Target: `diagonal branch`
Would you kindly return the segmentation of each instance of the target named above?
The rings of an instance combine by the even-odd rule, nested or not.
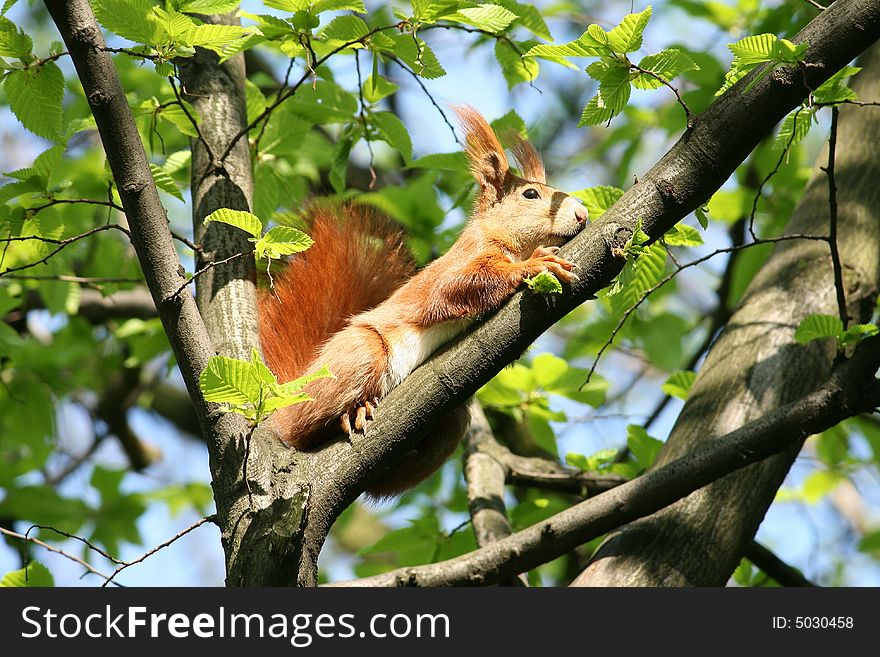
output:
[[[337,442],[309,455],[340,487],[313,491],[313,502],[327,501],[328,515],[313,514],[311,532],[325,533],[336,515],[356,497],[371,480],[376,479],[433,427],[444,413],[459,404],[509,362],[513,361],[548,327],[608,284],[622,266],[611,250],[626,243],[639,218],[646,233],[655,240],[716,191],[744,159],[787,113],[799,105],[808,94],[880,36],[880,5],[866,0],[839,0],[810,23],[793,41],[810,43],[805,55],[808,66],[778,68],[748,89],[759,69],[747,76],[702,113],[669,152],[600,219],[562,249],[561,255],[577,265],[579,278],[565,293],[550,300],[524,291],[516,295],[495,314],[455,344],[420,367],[386,398],[365,436],[355,436],[350,443]]]
[[[820,432],[849,417],[873,410],[880,401],[880,384],[873,377],[880,363],[880,339],[873,338],[862,344],[851,359],[838,366],[828,382],[813,392],[640,477],[572,507],[540,523],[473,552],[447,561],[424,566],[400,569],[380,575],[340,584],[362,586],[427,586],[492,584],[506,579],[562,555],[620,525],[655,512],[722,476],[764,459],[809,435]]]

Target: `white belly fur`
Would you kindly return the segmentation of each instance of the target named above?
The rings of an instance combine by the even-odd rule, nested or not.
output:
[[[407,376],[430,357],[439,348],[464,330],[470,322],[466,320],[452,320],[434,325],[426,329],[406,328],[390,340],[390,348],[389,367],[383,382],[383,394],[387,394],[392,389],[399,385]]]

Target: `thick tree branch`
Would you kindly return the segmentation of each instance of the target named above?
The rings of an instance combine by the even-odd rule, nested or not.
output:
[[[360,492],[417,441],[450,408],[461,403],[505,365],[518,357],[542,331],[611,282],[623,263],[612,254],[612,247],[621,246],[630,236],[638,219],[653,240],[659,237],[684,216],[711,196],[778,121],[806,98],[808,94],[880,36],[880,2],[863,0],[840,0],[814,20],[793,40],[808,43],[805,68],[779,68],[746,91],[759,70],[742,80],[694,120],[693,128],[633,187],[609,211],[561,250],[561,255],[577,264],[579,279],[563,294],[549,300],[526,292],[515,295],[503,308],[457,343],[422,366],[386,398],[365,436],[355,436],[351,442],[336,442],[319,451],[301,455],[325,473],[323,479],[338,482],[313,491],[313,511],[307,531],[323,537],[337,514],[347,506]]]
[[[874,409],[880,401],[880,383],[873,377],[880,363],[880,339],[873,338],[862,345],[854,357],[837,368],[829,381],[814,392],[644,475],[568,509],[538,524],[497,542],[460,557],[431,565],[400,569],[380,575],[340,584],[362,586],[427,586],[492,584],[504,580],[562,555],[620,525],[655,512],[722,476],[764,459],[811,435],[822,431],[849,417]]]
[[[214,351],[194,301],[189,295],[168,297],[185,280],[168,226],[168,220],[152,178],[145,152],[117,73],[108,53],[100,30],[87,0],[46,0],[46,5],[69,51],[95,119],[130,227],[131,239],[151,294],[174,352],[189,393],[195,404],[204,435],[213,437],[230,432],[228,427],[219,431],[210,407],[203,401],[198,385],[198,376]],[[245,423],[232,419],[233,425]]]

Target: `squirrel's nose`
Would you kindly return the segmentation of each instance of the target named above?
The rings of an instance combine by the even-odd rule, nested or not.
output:
[[[589,214],[586,208],[579,204],[574,207],[575,218],[578,224],[582,225],[586,224],[589,219]]]

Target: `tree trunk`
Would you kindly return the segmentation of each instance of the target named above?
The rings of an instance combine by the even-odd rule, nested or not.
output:
[[[800,346],[794,339],[794,331],[805,316],[812,313],[838,315],[829,243],[803,240],[782,243],[750,285],[740,305],[710,351],[655,467],[668,463],[706,441],[710,441],[801,396],[827,380],[836,351],[830,339]],[[803,444],[799,441],[785,452],[716,481],[654,515],[626,526],[608,537],[574,585],[723,585],[732,573]],[[857,322],[868,322],[880,284],[880,224],[876,210],[880,205],[880,164],[875,145],[880,142],[880,114],[869,108],[845,106],[840,111],[836,153],[839,252],[842,260],[848,315]],[[827,145],[816,164],[813,176],[787,227],[786,233],[829,234],[829,182],[824,170],[829,158]],[[863,56],[864,71],[855,77],[853,86],[861,98],[872,100],[880,97],[880,48],[875,46]]]

